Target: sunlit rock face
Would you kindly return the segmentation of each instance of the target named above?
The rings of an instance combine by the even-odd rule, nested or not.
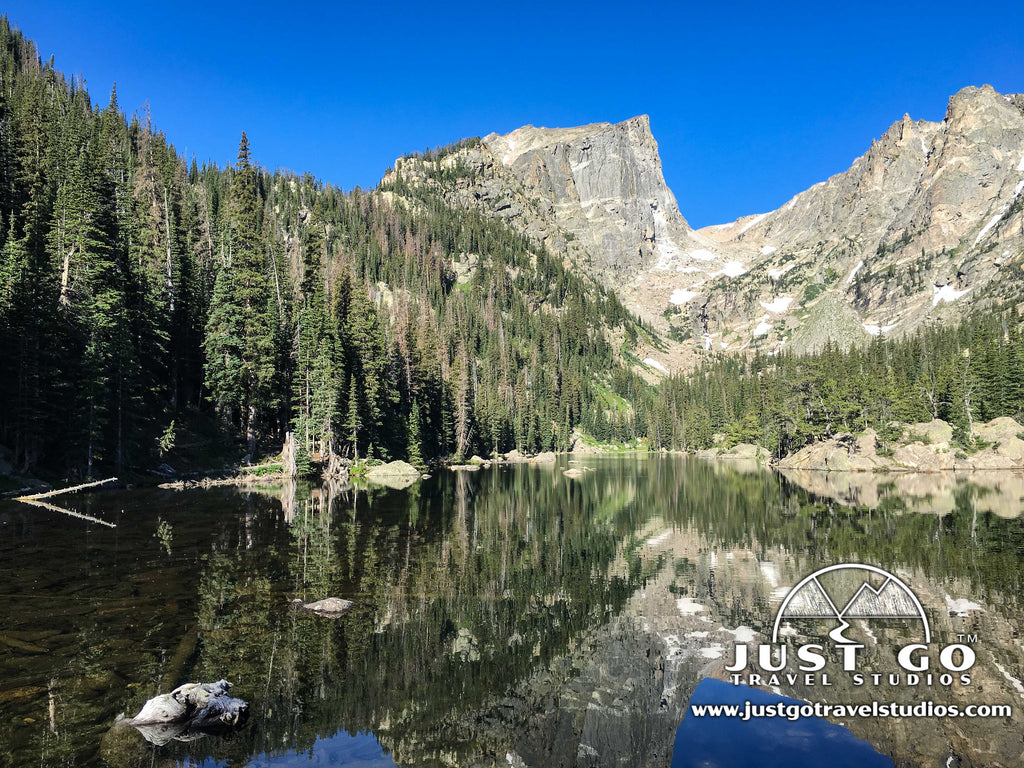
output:
[[[950,98],[945,119],[934,123],[905,116],[875,139],[864,136],[866,152],[843,171],[800,193],[774,211],[743,216],[733,222],[691,230],[664,179],[657,145],[646,117],[570,128],[523,127],[504,135],[496,134],[438,159],[403,158],[385,179],[435,185],[453,206],[493,216],[565,259],[566,264],[614,288],[625,306],[677,341],[657,362],[671,370],[693,366],[705,353],[819,349],[829,338],[844,345],[909,332],[932,320],[954,320],[972,309],[1015,302],[1024,279],[1024,95],[1003,95],[986,86],[965,88]]]
[[[954,318],[973,308],[1011,299],[1021,282],[1024,247],[1024,96],[1000,94],[986,86],[965,88],[950,98],[945,118],[941,122],[915,121],[908,114],[891,126],[849,169],[807,189],[773,212],[699,230],[722,246],[740,247],[762,255],[746,280],[710,295],[710,311],[727,327],[739,318],[729,312],[730,290],[784,291],[802,298],[793,307],[789,341],[798,348],[817,348],[829,337],[846,342],[911,331],[932,318]]]
[[[433,160],[420,157],[401,158],[383,180],[388,184],[400,176],[406,183],[431,185],[442,191],[453,207],[472,209],[504,220],[513,228],[564,258],[566,264],[615,289],[633,312],[662,325],[661,313],[681,279],[686,285],[716,276],[742,273],[746,267],[726,255],[731,252],[690,229],[663,177],[661,161],[647,115],[641,115],[617,124],[603,123],[567,128],[523,127],[504,135],[490,134],[476,145]]]
[[[663,177],[658,149],[645,115],[615,125],[604,123],[566,129],[524,127],[504,136],[492,135],[485,138],[483,143],[522,184],[528,194],[536,194],[554,215],[555,223],[587,245],[591,255],[590,265],[609,277],[627,278],[662,261],[683,255],[681,250],[687,243],[691,233]]]

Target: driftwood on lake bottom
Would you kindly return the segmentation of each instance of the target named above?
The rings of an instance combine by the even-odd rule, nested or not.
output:
[[[129,719],[119,718],[118,723],[135,727],[147,741],[162,746],[172,740],[190,741],[208,734],[225,732],[243,725],[248,720],[248,703],[228,695],[231,684],[224,680],[209,684],[185,683],[169,693],[159,695],[147,701],[137,715]]]

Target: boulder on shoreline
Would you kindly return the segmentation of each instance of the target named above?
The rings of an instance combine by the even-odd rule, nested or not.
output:
[[[746,443],[741,443],[726,449],[716,448],[698,451],[696,455],[700,458],[709,459],[721,459],[751,461],[768,464],[772,458],[770,452],[762,446]]]
[[[418,469],[407,463],[401,460],[371,467],[366,473],[367,478],[380,477],[391,477],[402,476],[419,477],[421,473]]]
[[[569,452],[576,455],[588,455],[604,453],[604,449],[597,445],[593,445],[589,444],[582,439],[582,437],[577,437],[573,442]]]
[[[403,461],[394,461],[389,463],[372,467],[367,470],[364,476],[367,481],[394,489],[400,490],[408,487],[421,478],[421,472],[411,465]]]

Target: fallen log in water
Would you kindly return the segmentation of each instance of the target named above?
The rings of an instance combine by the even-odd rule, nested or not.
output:
[[[118,479],[115,477],[74,486],[15,498],[14,500],[43,508],[103,525],[114,529],[116,525],[85,514],[80,513],[41,501],[41,499],[81,490],[106,484]]]
[[[42,499],[66,493],[70,493],[116,481],[118,478],[115,477],[69,487],[15,498],[16,501],[25,501]]]

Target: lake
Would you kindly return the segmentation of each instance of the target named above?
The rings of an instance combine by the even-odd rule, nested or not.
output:
[[[405,489],[366,485],[104,491],[48,500],[88,519],[6,500],[0,507],[0,766],[603,766],[738,765],[736,755],[770,751],[782,765],[833,765],[835,752],[862,749],[882,766],[1019,766],[1024,748],[1021,622],[1024,617],[1024,479],[1019,472],[960,476],[784,475],[750,466],[664,455],[628,454],[614,457],[560,457],[557,466],[497,465],[475,471],[442,471]],[[861,641],[860,668],[882,678],[858,685],[827,638],[827,621],[786,621],[785,640],[792,648],[814,641],[824,648],[828,686],[800,677],[759,686],[780,701],[1009,704],[1011,717],[845,717],[769,722],[687,716],[688,704],[701,681],[700,701],[731,700],[744,690],[729,683],[736,644],[767,644],[787,590],[817,569],[839,563],[869,563],[898,577],[919,599],[933,634],[927,654],[938,676],[938,648],[961,641],[976,653],[970,684],[911,683],[896,661],[897,647],[916,641],[913,621],[853,620],[847,637]],[[235,733],[156,745],[114,719],[183,682],[226,678],[251,706],[250,721]],[[294,609],[289,602],[329,596],[355,601],[351,612],[334,620]],[[586,469],[578,479],[562,475],[569,466]]]

